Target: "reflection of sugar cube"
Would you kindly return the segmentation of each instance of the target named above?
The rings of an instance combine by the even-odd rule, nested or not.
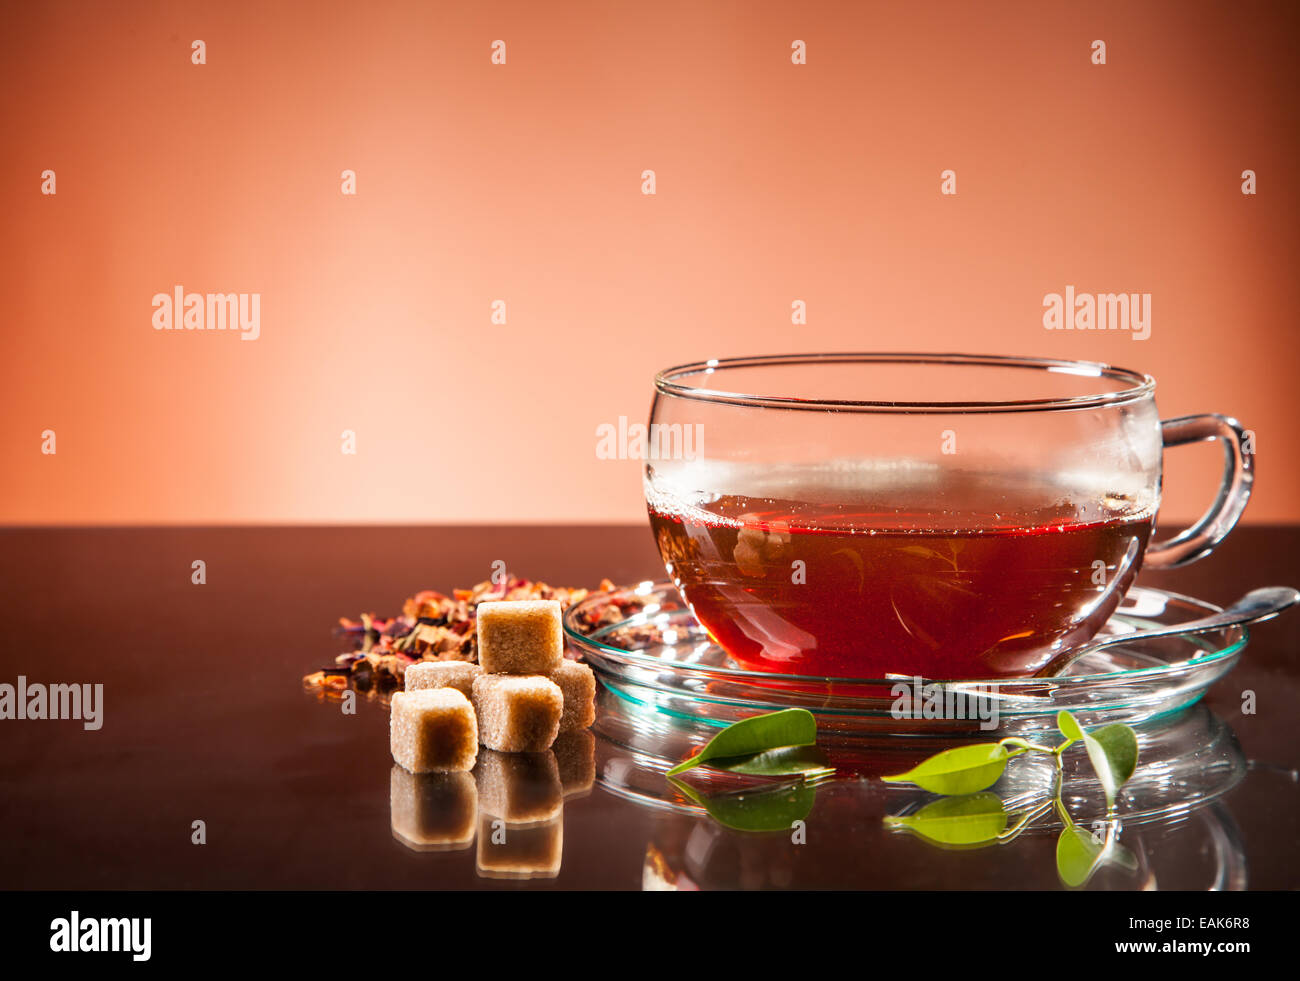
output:
[[[390,774],[390,799],[391,825],[395,837],[409,848],[418,851],[452,850],[467,847],[472,843],[477,825],[477,792],[474,779],[470,773],[462,771],[415,774],[395,764]]]
[[[555,756],[564,797],[583,796],[591,790],[595,781],[595,739],[591,732],[584,728],[560,733],[551,749]]]
[[[505,752],[538,752],[549,749],[558,734],[563,707],[563,695],[558,686],[546,677],[494,674],[482,674],[473,682],[473,702],[478,721],[478,740],[489,749]]]
[[[501,818],[511,825],[522,825],[550,821],[562,812],[563,790],[555,755],[550,751],[531,753],[503,753],[484,748],[480,753],[474,771],[481,812]]]
[[[394,760],[413,773],[449,770],[468,770],[473,767],[478,749],[477,721],[473,706],[461,692],[454,688],[436,688],[413,691],[396,692],[392,695],[390,714],[390,748]]]
[[[476,862],[478,874],[484,877],[512,879],[549,878],[557,876],[561,867],[563,831],[563,817],[559,816],[545,823],[522,827],[510,827],[503,819],[481,813],[478,837]]]
[[[462,692],[467,698],[471,697],[473,680],[482,672],[478,664],[457,660],[423,661],[410,665],[405,672],[405,687],[408,691],[447,687],[454,688]]]
[[[560,726],[561,732],[587,728],[595,721],[594,705],[596,684],[593,672],[589,666],[564,657],[559,666],[548,675],[560,688],[563,696],[563,709]]]
[[[523,601],[485,601],[477,604],[476,611],[479,663],[485,672],[513,674],[546,674],[555,669],[563,655],[563,640],[560,602],[553,600],[527,600]]]

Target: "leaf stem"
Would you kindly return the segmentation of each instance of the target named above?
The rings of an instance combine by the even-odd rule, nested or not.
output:
[[[1005,843],[1013,840],[1031,823],[1052,807],[1052,801],[1047,801],[1034,808],[1025,811],[1019,821],[1011,828],[998,835],[998,842]]]
[[[1010,745],[1020,747],[1020,753],[1029,750],[1051,753],[1056,752],[1054,748],[1033,743],[1019,737],[1007,737],[999,741],[1003,745]]]
[[[1057,756],[1053,787],[1053,803],[1064,825],[1068,828],[1074,825],[1073,819],[1063,801],[1062,791],[1063,787],[1063,774],[1060,757]]]

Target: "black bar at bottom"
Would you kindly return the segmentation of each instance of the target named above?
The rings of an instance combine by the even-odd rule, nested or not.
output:
[[[0,940],[8,958],[70,963],[92,971],[112,965],[146,971],[192,965],[247,967],[265,955],[292,961],[295,967],[379,966],[386,962],[439,965],[440,948],[498,970],[513,964],[599,972],[601,964],[679,971],[686,956],[711,956],[739,965],[772,950],[816,960],[837,950],[863,964],[971,963],[970,956],[1058,957],[1080,967],[1115,958],[1195,957],[1229,966],[1229,958],[1287,951],[1294,940],[1294,893],[699,893],[688,895],[502,891],[488,893],[386,892],[0,892]]]

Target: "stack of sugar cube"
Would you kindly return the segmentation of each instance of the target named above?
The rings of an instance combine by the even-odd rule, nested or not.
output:
[[[595,678],[589,667],[565,658],[558,601],[488,601],[477,606],[479,665],[458,661],[426,661],[409,666],[405,673],[406,690],[393,695],[389,744],[395,761],[390,790],[393,834],[408,847],[419,851],[470,847],[477,836],[477,870],[482,876],[509,878],[555,877],[561,868],[563,799],[587,793],[595,782],[594,739],[586,730],[594,720]]]
[[[595,678],[589,666],[564,658],[560,603],[554,600],[486,601],[476,607],[479,661],[483,673],[473,681],[472,700],[479,719],[479,742],[498,752],[536,752],[550,748],[560,733],[588,727],[594,720]]]
[[[471,769],[476,761],[478,744],[500,753],[548,751],[561,733],[588,728],[594,720],[595,678],[589,666],[564,658],[560,602],[552,600],[484,601],[476,607],[479,665],[458,661],[428,661],[409,666],[406,671],[406,691],[393,695],[389,742],[395,761],[413,773]]]

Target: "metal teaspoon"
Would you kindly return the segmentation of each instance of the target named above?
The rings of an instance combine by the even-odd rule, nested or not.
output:
[[[1060,653],[1032,676],[1044,678],[1057,676],[1082,656],[1104,648],[1139,640],[1198,633],[1270,619],[1300,601],[1300,591],[1287,587],[1274,586],[1252,590],[1223,611],[1201,618],[1173,625],[1139,630],[1130,633],[1108,637]]]

